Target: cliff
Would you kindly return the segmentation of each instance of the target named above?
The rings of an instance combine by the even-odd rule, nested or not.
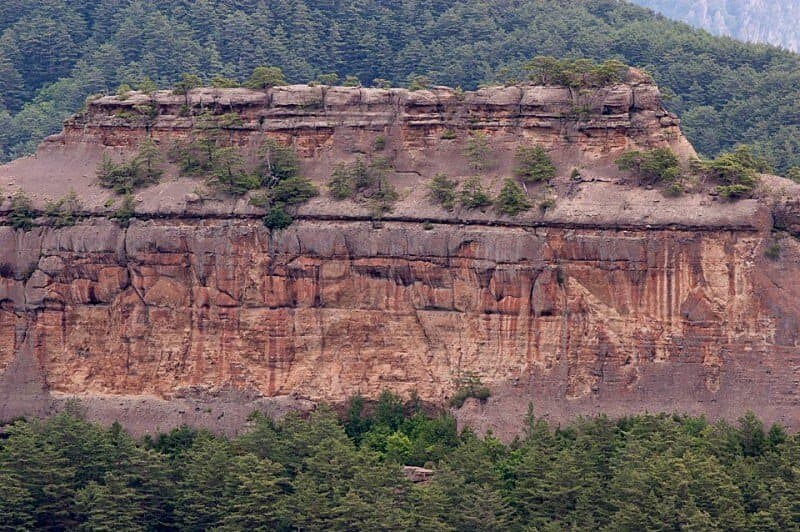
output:
[[[782,198],[796,193],[794,185],[774,177],[759,199],[726,202],[702,192],[675,198],[627,184],[612,162],[627,150],[669,146],[685,158],[695,153],[680,133],[678,120],[661,109],[657,88],[640,78],[614,87],[581,91],[557,87],[500,87],[465,93],[444,88],[420,91],[294,86],[266,90],[198,89],[183,97],[165,93],[100,98],[66,123],[63,133],[44,142],[37,155],[0,167],[0,184],[28,191],[37,206],[74,188],[83,203],[83,219],[73,227],[52,228],[44,217],[30,232],[0,225],[0,418],[48,412],[70,397],[80,397],[94,419],[118,419],[140,434],[186,422],[234,431],[254,407],[275,413],[325,400],[338,404],[356,392],[373,398],[386,388],[444,405],[466,375],[479,377],[493,392],[486,404],[470,401],[456,413],[463,422],[513,435],[530,402],[539,414],[558,420],[581,414],[676,410],[734,419],[747,410],[798,427],[799,297],[798,207]],[[196,131],[200,120],[229,120],[233,112],[237,120],[222,128],[229,141],[250,157],[265,135],[292,144],[301,156],[303,173],[323,187],[335,163],[375,155],[377,137],[385,139],[379,153],[392,161],[391,181],[401,193],[393,211],[376,220],[365,205],[321,196],[301,207],[291,228],[272,232],[261,223],[262,212],[243,199],[207,197],[201,181],[179,176],[171,166],[160,183],[137,193],[136,217],[126,228],[108,219],[113,194],[95,184],[94,171],[103,154],[124,158],[148,135],[163,147]],[[551,191],[556,206],[507,217],[492,210],[447,212],[426,199],[426,182],[439,171],[461,179],[475,173],[462,154],[469,135],[478,130],[489,137],[493,159],[481,178],[492,191],[511,170],[515,147],[535,142],[547,148],[560,171]]]

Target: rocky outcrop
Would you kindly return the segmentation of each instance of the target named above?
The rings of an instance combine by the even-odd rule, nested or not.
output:
[[[319,198],[305,206],[290,229],[272,233],[259,221],[260,211],[232,199],[198,205],[188,179],[171,179],[139,195],[138,216],[126,229],[102,217],[107,194],[92,184],[85,167],[58,163],[86,153],[92,159],[120,144],[126,150],[148,133],[165,142],[193,132],[184,96],[156,95],[157,112],[148,123],[117,123],[118,109],[146,105],[148,96],[98,99],[32,158],[2,168],[2,178],[43,198],[63,183],[45,183],[45,169],[64,173],[63,181],[79,187],[87,206],[85,219],[72,228],[36,227],[28,232],[0,226],[0,417],[43,412],[69,397],[82,397],[95,419],[120,419],[140,433],[188,422],[234,431],[253,407],[276,413],[322,401],[341,402],[356,392],[373,398],[386,388],[443,406],[466,374],[479,377],[494,393],[484,405],[469,400],[458,413],[462,421],[514,435],[530,402],[539,414],[559,420],[580,414],[675,410],[734,418],[751,409],[768,419],[800,426],[797,385],[800,247],[791,236],[781,239],[779,256],[764,251],[775,244],[771,206],[756,199],[727,204],[708,196],[664,197],[659,192],[631,188],[608,174],[608,162],[626,148],[684,144],[675,119],[660,110],[656,88],[641,82],[578,95],[590,110],[582,117],[573,116],[576,97],[567,88],[507,87],[462,94],[445,88],[426,91],[292,87],[261,91],[203,89],[189,95],[189,107],[210,107],[217,118],[235,110],[242,122],[225,131],[244,148],[259,134],[284,134],[304,154],[303,169],[321,184],[332,161],[353,156],[382,133],[400,171],[391,178],[404,193],[394,211],[378,221],[356,204]],[[458,147],[440,137],[450,128],[462,142],[470,130],[484,131],[497,140],[497,165],[484,176],[489,186],[509,168],[514,146],[532,138],[549,147],[559,167],[556,208],[508,219],[487,211],[446,212],[425,200],[424,181],[435,170],[448,167],[452,176],[468,175]],[[579,161],[583,169],[578,180],[565,173]]]
[[[752,408],[769,418],[795,424],[799,293],[795,282],[799,247],[790,238],[784,260],[774,262],[764,258],[765,235],[756,231],[709,231],[524,228],[438,225],[426,231],[417,223],[304,222],[273,236],[258,222],[228,220],[135,222],[127,230],[100,220],[63,230],[38,229],[23,235],[1,228],[6,275],[2,285],[0,369],[32,356],[50,394],[180,399],[200,394],[216,396],[232,389],[247,397],[340,401],[356,392],[372,397],[387,388],[406,394],[415,389],[425,401],[441,404],[455,391],[460,374],[476,374],[498,394],[483,408],[522,409],[530,401],[555,418],[596,411],[685,410],[732,417]]]

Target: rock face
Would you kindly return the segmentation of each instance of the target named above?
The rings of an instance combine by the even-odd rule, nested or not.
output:
[[[770,205],[753,199],[726,205],[701,196],[672,199],[603,179],[577,184],[565,176],[555,185],[559,198],[553,212],[533,211],[515,220],[481,212],[446,212],[425,201],[423,171],[466,163],[436,160],[444,129],[484,131],[498,139],[498,176],[519,140],[534,138],[548,146],[558,161],[583,161],[586,175],[598,174],[625,148],[670,145],[691,153],[673,118],[661,112],[654,86],[623,85],[580,96],[590,102],[585,124],[563,118],[575,102],[567,88],[512,87],[461,94],[451,90],[418,91],[292,87],[264,91],[194,91],[189,103],[236,110],[242,122],[229,132],[234,143],[245,146],[264,133],[286,135],[304,155],[304,171],[320,180],[335,157],[384,133],[397,161],[417,171],[396,210],[380,221],[369,221],[359,205],[319,199],[306,206],[290,229],[271,233],[243,202],[223,201],[194,210],[197,199],[165,203],[158,199],[180,189],[182,198],[192,191],[180,180],[164,183],[141,194],[137,218],[125,229],[101,216],[105,197],[82,173],[86,168],[62,166],[63,180],[86,187],[87,218],[73,227],[0,228],[0,418],[43,413],[68,397],[81,396],[94,419],[119,419],[139,433],[188,422],[234,431],[253,407],[276,412],[322,400],[337,403],[356,393],[373,398],[386,388],[408,395],[414,389],[424,401],[445,405],[463,375],[477,375],[494,393],[485,405],[470,401],[457,413],[462,421],[512,435],[531,401],[539,414],[561,419],[580,414],[675,410],[734,418],[751,409],[768,419],[799,427],[798,392],[800,293],[800,245],[790,235],[780,240],[780,257],[767,258],[764,251],[775,243]],[[149,132],[163,141],[192,132],[179,115],[184,96],[157,95],[158,115],[146,124],[121,125],[109,118],[122,107],[142,105],[138,94],[126,101],[104,98],[67,124],[64,134],[49,140],[35,160],[12,162],[1,177],[43,198],[55,185],[39,189],[44,169],[79,152],[93,160],[110,146],[132,147]],[[778,218],[785,227],[799,226],[796,206],[785,202]]]

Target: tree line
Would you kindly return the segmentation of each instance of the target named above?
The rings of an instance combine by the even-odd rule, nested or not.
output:
[[[63,412],[45,420],[18,420],[3,426],[0,438],[0,524],[8,530],[403,530],[674,530],[688,528],[707,530],[792,530],[800,526],[800,438],[775,425],[768,430],[752,413],[733,424],[680,415],[641,415],[613,420],[601,415],[558,426],[536,416],[533,408],[521,424],[521,435],[506,445],[490,433],[480,437],[468,429],[460,430],[449,412],[427,413],[415,396],[408,401],[385,391],[376,403],[354,396],[341,413],[322,405],[305,418],[294,413],[277,422],[255,413],[245,433],[231,439],[185,427],[137,441],[116,424],[108,428],[84,421],[80,404],[71,402]],[[434,471],[429,481],[413,484],[401,471],[405,465],[426,466]]]

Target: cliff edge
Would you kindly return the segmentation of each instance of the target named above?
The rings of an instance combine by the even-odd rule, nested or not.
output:
[[[797,185],[767,176],[757,198],[729,202],[703,192],[671,197],[656,189],[632,186],[613,162],[626,151],[669,147],[685,160],[695,156],[675,117],[662,109],[658,89],[642,77],[626,83],[587,91],[562,87],[510,86],[463,92],[446,88],[420,90],[293,86],[257,91],[242,89],[196,89],[183,96],[162,92],[95,99],[32,156],[0,167],[0,182],[8,196],[0,215],[0,418],[46,413],[70,397],[80,397],[95,420],[119,419],[138,434],[189,423],[235,432],[254,407],[278,414],[289,408],[311,408],[316,401],[341,402],[356,393],[375,398],[384,388],[408,395],[414,389],[424,401],[444,406],[468,378],[481,380],[493,393],[483,404],[472,399],[456,412],[462,421],[506,435],[514,434],[530,402],[539,415],[562,419],[581,414],[676,410],[732,419],[751,409],[767,420],[799,427],[798,392],[800,294],[798,229]],[[265,137],[295,147],[302,172],[324,192],[297,209],[291,227],[273,232],[260,221],[265,212],[241,198],[209,194],[204,181],[180,175],[176,165],[168,165],[159,183],[136,192],[134,215],[128,226],[109,219],[120,199],[98,185],[95,172],[104,155],[124,161],[148,138],[165,151],[210,125],[246,158],[254,159]],[[544,147],[557,167],[545,208],[534,208],[511,218],[490,208],[445,210],[427,199],[427,182],[441,172],[460,182],[477,173],[487,190],[495,192],[512,172],[516,148],[532,144]],[[359,201],[335,201],[324,191],[334,165],[372,156],[390,161],[389,180],[399,193],[392,210],[378,216]],[[30,230],[12,228],[10,195],[24,189],[36,209],[74,189],[82,205],[78,223],[60,228],[39,216]],[[463,153],[477,132],[489,140],[488,163],[478,171]],[[545,191],[531,186],[527,194],[534,204]]]

